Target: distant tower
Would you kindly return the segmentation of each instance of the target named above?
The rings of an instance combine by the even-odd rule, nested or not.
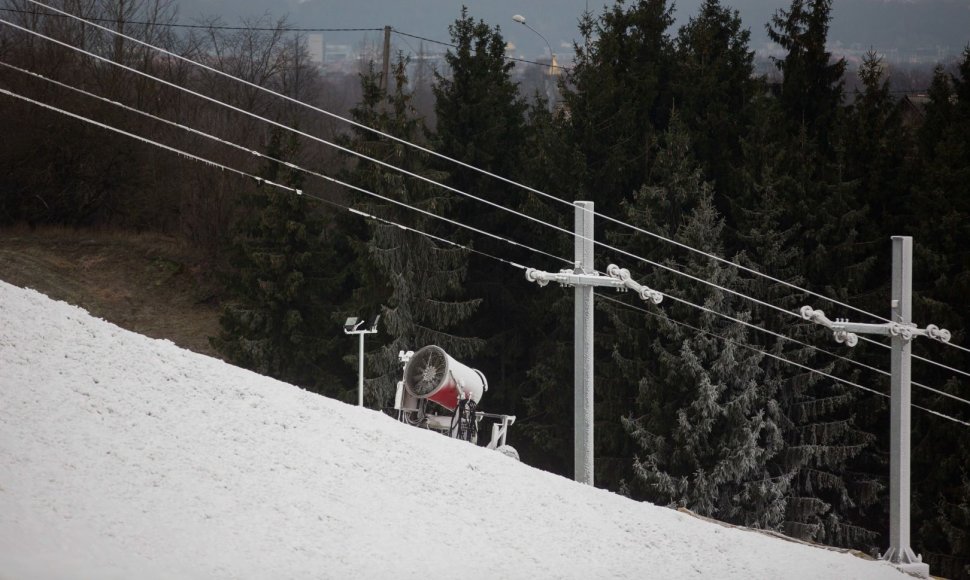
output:
[[[557,54],[553,53],[550,61],[550,65],[546,72],[546,76],[558,77],[562,72],[557,59]]]

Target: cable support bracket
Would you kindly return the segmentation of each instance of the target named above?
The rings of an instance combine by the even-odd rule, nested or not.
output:
[[[614,264],[610,264],[607,269],[607,276],[595,271],[585,272],[582,268],[578,267],[572,270],[564,269],[556,273],[542,271],[532,268],[526,269],[526,279],[531,282],[536,282],[541,288],[551,282],[555,282],[563,286],[603,286],[615,288],[619,291],[633,290],[643,301],[651,301],[655,304],[661,303],[663,299],[663,294],[633,280],[628,269],[619,267]]]
[[[822,310],[818,310],[806,305],[799,310],[803,319],[807,320],[826,327],[832,330],[835,341],[853,348],[858,342],[858,334],[872,334],[886,336],[900,337],[904,340],[909,341],[918,336],[925,336],[943,343],[948,343],[951,338],[951,332],[932,324],[920,329],[915,323],[908,323],[890,322],[878,324],[866,323],[853,323],[846,319],[838,318],[834,320],[829,319]]]

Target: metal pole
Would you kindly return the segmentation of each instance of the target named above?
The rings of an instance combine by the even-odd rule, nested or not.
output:
[[[358,406],[363,407],[364,391],[364,334],[362,331],[359,335],[359,371],[358,394]]]
[[[388,78],[389,72],[390,46],[390,41],[392,28],[388,24],[384,28],[382,71],[380,88],[386,91],[389,89],[389,82]]]
[[[910,491],[911,409],[911,341],[900,335],[892,336],[891,387],[890,524],[890,546],[885,558],[897,564],[919,563],[910,546]],[[899,323],[909,323],[912,319],[912,238],[907,236],[893,236],[891,321]]]
[[[594,485],[593,474],[594,459],[593,446],[594,403],[593,396],[593,330],[594,318],[592,285],[576,285],[575,291],[574,357],[575,361],[574,422],[574,458],[575,480],[590,485]],[[575,273],[591,274],[594,268],[593,255],[593,226],[594,202],[576,201],[575,206]]]

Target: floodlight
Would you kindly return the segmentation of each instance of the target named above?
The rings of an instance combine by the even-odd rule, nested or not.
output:
[[[358,325],[364,321],[358,321],[358,317],[348,317],[345,322],[344,327],[344,332],[351,332],[356,330]]]

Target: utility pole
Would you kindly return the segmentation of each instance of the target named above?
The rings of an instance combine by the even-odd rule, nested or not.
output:
[[[633,290],[644,300],[650,300],[658,305],[662,300],[662,294],[632,280],[629,271],[612,264],[607,267],[607,277],[594,271],[594,231],[593,226],[594,202],[576,201],[575,205],[575,268],[554,273],[539,271],[531,268],[526,271],[526,279],[544,286],[550,282],[558,282],[561,286],[575,286],[574,353],[574,477],[577,482],[594,485],[594,450],[593,441],[594,405],[593,394],[594,286],[611,286],[621,291]]]
[[[911,340],[920,335],[946,343],[951,339],[951,333],[932,324],[921,330],[912,320],[912,238],[908,236],[893,236],[891,313],[890,322],[882,324],[852,323],[845,319],[829,320],[822,311],[804,305],[800,311],[803,318],[832,329],[836,341],[852,347],[858,342],[857,333],[891,336],[891,423],[890,494],[890,546],[881,557],[905,571],[925,578],[929,577],[929,567],[910,547],[910,495],[911,407]]]
[[[383,50],[382,71],[380,85],[381,90],[387,91],[389,87],[389,79],[390,43],[392,27],[387,24],[384,28]]]

